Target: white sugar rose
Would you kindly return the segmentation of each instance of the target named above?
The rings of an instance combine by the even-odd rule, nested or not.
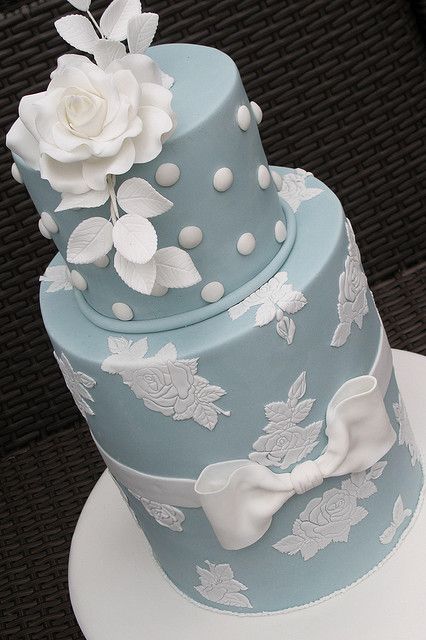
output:
[[[173,132],[175,121],[171,107],[172,93],[162,84],[165,77],[152,59],[144,55],[130,54],[110,64],[105,71],[81,55],[64,55],[58,61],[58,67],[52,74],[50,83],[46,91],[22,98],[19,109],[19,117],[7,135],[7,146],[34,169],[39,169],[42,177],[49,181],[53,189],[62,193],[63,197],[90,195],[83,206],[98,206],[108,200],[107,176],[124,174],[136,163],[146,163],[158,156],[164,142]]]

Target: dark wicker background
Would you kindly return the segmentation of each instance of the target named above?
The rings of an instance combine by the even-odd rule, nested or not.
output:
[[[336,191],[354,225],[366,270],[393,347],[426,353],[425,301],[426,257],[426,152],[426,85],[424,40],[426,13],[425,0],[145,0],[143,8],[160,13],[160,42],[186,41],[218,47],[232,56],[239,66],[249,97],[261,103],[265,116],[260,130],[271,163],[310,169]],[[10,156],[2,146],[0,163],[2,215],[0,298],[1,355],[0,378],[2,405],[0,432],[2,487],[0,498],[3,564],[0,568],[0,637],[9,640],[76,639],[81,637],[70,612],[66,584],[66,564],[70,538],[82,505],[102,467],[53,359],[38,309],[38,279],[53,254],[53,245],[39,236],[36,213],[23,188],[10,178]],[[69,49],[53,29],[53,19],[74,9],[63,0],[0,1],[1,58],[0,83],[0,124],[5,132],[15,119],[18,100],[25,94],[45,87],[56,57]],[[108,0],[92,0],[95,16]]]

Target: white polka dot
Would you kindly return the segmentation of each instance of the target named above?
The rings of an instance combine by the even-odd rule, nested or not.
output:
[[[262,110],[261,109],[257,103],[251,100],[250,104],[257,123],[260,124],[262,120],[263,116]]]
[[[86,290],[88,285],[86,280],[78,271],[73,269],[70,274],[71,278],[72,285],[77,289],[81,291],[82,291]]]
[[[156,172],[155,177],[156,182],[161,186],[165,187],[169,187],[174,185],[178,181],[180,177],[180,171],[179,167],[175,164],[171,163],[164,163],[159,166]]]
[[[102,256],[96,260],[95,260],[93,264],[98,267],[100,268],[104,268],[108,266],[110,261],[108,256],[106,255],[104,256]]]
[[[216,171],[213,181],[213,185],[216,190],[220,192],[223,192],[229,189],[233,183],[233,174],[231,170],[227,167],[223,167]]]
[[[50,214],[46,212],[42,212],[40,218],[41,216],[41,221],[45,228],[52,234],[56,234],[59,230],[58,226],[51,215]]]
[[[241,130],[246,131],[247,131],[250,125],[251,121],[251,117],[250,112],[247,106],[243,105],[239,107],[237,114],[237,121],[239,126]]]
[[[38,223],[39,230],[43,237],[50,240],[52,237],[52,236],[48,230],[44,225],[41,219],[40,219]]]
[[[134,316],[132,309],[125,303],[117,302],[112,305],[112,312],[119,320],[126,321],[132,320]]]
[[[200,228],[196,226],[187,226],[182,229],[179,234],[178,240],[181,247],[185,249],[191,249],[196,247],[201,243],[203,238],[203,234]]]
[[[11,172],[12,176],[15,180],[17,182],[20,184],[23,184],[23,181],[19,170],[16,164],[17,163],[13,163],[11,167]]]
[[[223,297],[224,293],[224,289],[223,285],[219,282],[211,282],[204,286],[201,292],[201,296],[203,300],[210,303],[214,303]]]
[[[281,175],[274,171],[271,171],[272,178],[277,189],[279,192],[282,188],[283,182],[283,179]]]
[[[254,251],[256,244],[255,236],[251,233],[244,233],[239,237],[237,244],[237,249],[240,254],[245,256],[250,254]]]
[[[154,286],[152,290],[150,295],[157,297],[161,297],[165,295],[168,291],[168,287],[163,286],[159,284],[154,284]]]
[[[258,182],[260,187],[264,190],[268,188],[271,182],[271,177],[270,173],[268,169],[265,165],[260,165],[258,169]]]
[[[286,239],[287,233],[286,227],[283,221],[282,220],[278,220],[275,225],[275,238],[277,242],[282,243]]]

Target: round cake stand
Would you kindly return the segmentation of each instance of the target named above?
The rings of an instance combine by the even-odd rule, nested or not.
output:
[[[82,512],[73,537],[69,566],[69,587],[74,613],[87,640],[245,640],[250,639],[279,640],[424,640],[426,633],[426,504],[419,514],[416,522],[396,553],[387,559],[381,568],[343,593],[310,607],[269,616],[243,617],[220,613],[197,606],[177,592],[165,578],[152,556],[147,541],[126,507],[111,477],[105,472],[91,493]],[[420,449],[426,459],[426,357],[402,351],[393,351],[398,381]]]

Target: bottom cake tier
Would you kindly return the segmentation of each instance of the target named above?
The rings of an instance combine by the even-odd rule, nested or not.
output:
[[[196,315],[189,325],[153,331],[141,322],[123,322],[95,316],[72,290],[66,266],[57,256],[45,274],[40,293],[43,318],[64,378],[122,494],[143,530],[162,569],[179,590],[197,602],[221,610],[244,614],[280,611],[304,605],[347,587],[378,565],[395,546],[415,513],[424,479],[417,449],[394,377],[390,349],[362,269],[353,234],[335,195],[312,177],[312,186],[322,191],[321,198],[301,202],[296,215],[284,205],[290,247],[283,264],[243,299],[205,319]]]

